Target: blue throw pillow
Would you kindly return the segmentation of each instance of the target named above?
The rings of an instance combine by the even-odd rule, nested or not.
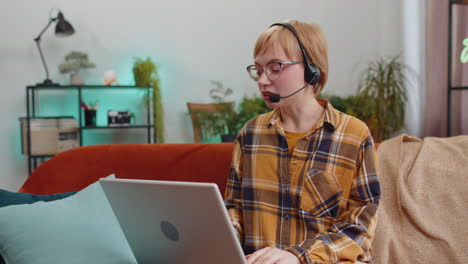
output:
[[[36,195],[27,193],[11,192],[6,190],[0,189],[0,208],[6,206],[22,204],[31,204],[40,201],[46,202],[51,201],[62,199],[71,196],[77,192],[71,192],[49,195]]]
[[[75,194],[77,192],[72,192],[62,193],[50,195],[36,195],[27,193],[11,192],[6,190],[0,189],[0,208],[6,206],[22,204],[31,204],[40,201],[48,202],[49,201],[53,201],[65,198]],[[5,264],[5,262],[0,254],[0,264]]]
[[[37,202],[33,204],[14,205],[0,208],[0,256],[4,257],[6,264],[78,263],[137,263],[135,258],[99,182],[96,182],[74,195],[63,199],[49,202]]]

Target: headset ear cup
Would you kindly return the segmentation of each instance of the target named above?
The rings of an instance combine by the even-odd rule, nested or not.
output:
[[[304,74],[305,81],[311,85],[315,85],[320,81],[321,75],[320,69],[316,66],[312,64],[309,64],[308,67],[306,67]]]

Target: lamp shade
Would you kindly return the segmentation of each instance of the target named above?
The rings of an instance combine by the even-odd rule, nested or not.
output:
[[[55,31],[55,35],[58,36],[68,36],[74,34],[75,31],[72,25],[66,20],[65,19],[62,13],[63,12],[59,12],[57,19],[58,20],[56,24]]]

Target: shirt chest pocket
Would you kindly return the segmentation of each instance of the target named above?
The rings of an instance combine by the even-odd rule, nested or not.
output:
[[[305,177],[300,197],[300,206],[301,210],[305,211],[304,213],[317,217],[331,217],[336,218],[338,214],[340,202],[341,202],[343,198],[342,196],[343,192],[338,180],[333,174],[314,168],[310,168]]]

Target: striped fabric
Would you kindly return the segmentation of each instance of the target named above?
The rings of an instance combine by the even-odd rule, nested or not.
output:
[[[370,247],[376,225],[377,209],[380,197],[380,188],[377,176],[376,155],[373,140],[367,127],[362,121],[335,110],[328,101],[318,100],[326,109],[316,126],[296,143],[294,150],[290,153],[278,109],[250,120],[243,128],[236,139],[232,162],[225,197],[225,203],[246,255],[265,247],[274,247],[290,251],[298,257],[302,263],[353,263],[357,261],[369,261],[371,257]]]

